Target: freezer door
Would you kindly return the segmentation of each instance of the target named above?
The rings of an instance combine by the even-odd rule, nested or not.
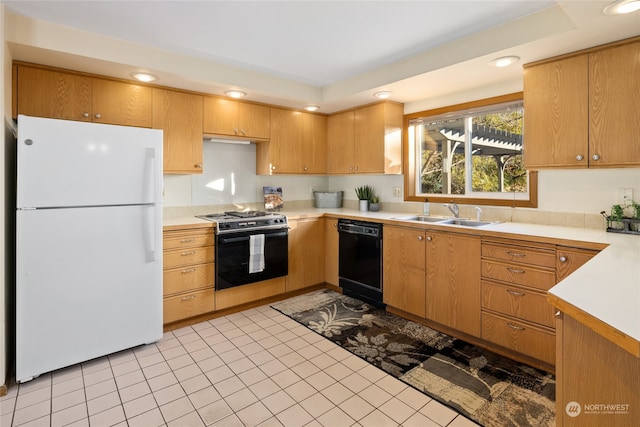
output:
[[[160,219],[154,206],[127,206],[121,207],[32,210],[17,211],[16,380],[25,381],[43,373],[142,344],[157,341],[162,335],[162,241]]]
[[[115,205],[124,204],[161,203],[162,181],[162,131],[158,130],[31,117],[20,115],[18,119],[17,164],[17,208]]]

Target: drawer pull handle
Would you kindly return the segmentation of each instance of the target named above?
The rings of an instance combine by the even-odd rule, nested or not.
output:
[[[525,271],[520,269],[508,268],[507,269],[507,270],[513,273],[516,273],[521,274],[525,273]]]
[[[193,251],[188,251],[190,252],[185,252],[181,253],[181,256],[188,256],[193,255],[197,252]]]
[[[521,326],[510,323],[507,323],[507,324],[511,329],[518,330],[522,331],[526,329],[525,328]]]
[[[194,268],[190,268],[192,269],[183,270],[180,272],[184,274],[188,273],[192,273],[196,271],[196,269]]]
[[[507,252],[507,254],[513,257],[526,257],[526,254],[522,253]]]
[[[567,261],[567,257],[563,256],[560,256],[559,259],[560,262],[565,263]]]
[[[183,239],[179,242],[184,243],[193,242],[196,240],[192,238],[193,239]]]
[[[511,290],[507,290],[508,293],[515,296],[525,296],[526,294],[522,292],[519,292]]]
[[[196,295],[189,295],[191,296],[186,296],[181,298],[182,302],[183,301],[191,300],[196,298]]]

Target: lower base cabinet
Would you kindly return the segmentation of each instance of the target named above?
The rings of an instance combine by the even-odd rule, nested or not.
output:
[[[556,426],[561,427],[600,427],[604,426],[635,427],[639,425],[640,415],[640,359],[597,333],[590,328],[565,313],[561,313],[557,321],[556,406]]]
[[[190,228],[165,230],[163,234],[163,324],[167,324],[215,311],[214,268],[214,235],[213,228],[209,226],[204,228]]]
[[[288,275],[286,279],[286,291],[292,291],[323,283],[325,275],[325,268],[324,264],[325,256],[325,218],[304,218],[306,219],[289,220],[289,258]]]

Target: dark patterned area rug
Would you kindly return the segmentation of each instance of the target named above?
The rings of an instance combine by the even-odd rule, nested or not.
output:
[[[321,290],[273,304],[273,308],[329,339],[376,366],[485,427],[555,426],[555,376],[506,358],[387,312],[358,300],[329,290]]]

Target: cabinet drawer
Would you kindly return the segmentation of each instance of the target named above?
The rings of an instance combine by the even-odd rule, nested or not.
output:
[[[482,260],[482,277],[489,278],[509,283],[522,285],[544,290],[546,291],[555,285],[555,271],[547,271],[530,268],[525,266]]]
[[[163,258],[163,268],[166,269],[196,264],[200,264],[214,261],[214,246],[207,246],[205,247],[197,247],[180,249],[178,250],[164,251]]]
[[[494,315],[487,313],[482,313],[482,338],[493,343],[545,362],[555,365],[555,334],[527,323],[514,320],[504,317]]]
[[[166,324],[214,311],[215,305],[214,301],[215,295],[214,289],[208,289],[200,291],[166,298],[163,301],[163,323]]]
[[[551,250],[540,249],[492,243],[483,243],[482,248],[482,257],[487,258],[491,258],[515,263],[547,267],[555,267],[555,251]]]
[[[205,264],[187,266],[180,268],[164,270],[163,275],[163,287],[165,296],[177,293],[190,291],[196,289],[210,287],[214,285],[214,263],[207,263]]]
[[[482,281],[482,307],[491,310],[507,315],[519,318],[554,328],[555,322],[553,307],[546,300],[546,295],[514,286],[508,286]]]
[[[166,232],[163,239],[163,249],[166,250],[177,249],[185,247],[206,246],[210,246],[214,245],[214,236],[212,230],[203,231],[199,230],[192,232],[181,232],[173,234]]]

